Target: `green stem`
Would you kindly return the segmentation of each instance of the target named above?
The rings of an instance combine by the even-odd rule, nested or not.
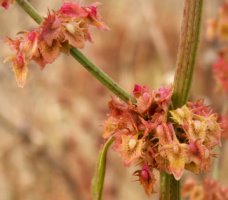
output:
[[[178,52],[176,65],[176,69],[174,85],[174,91],[172,99],[174,108],[181,107],[187,102],[191,85],[197,52],[199,37],[201,20],[203,0],[185,0],[184,7],[183,19],[182,24],[180,40]]]
[[[26,0],[16,0],[16,1],[19,5],[19,6],[23,8],[23,9],[32,19],[39,24],[42,24],[40,23],[44,20],[43,19],[31,4]]]
[[[161,172],[160,177],[160,199],[163,200],[180,200],[180,182],[175,180],[174,176],[172,176],[168,174],[165,172]]]
[[[176,71],[174,81],[174,92],[172,98],[173,109],[183,106],[187,102],[191,85],[195,64],[199,39],[200,28],[202,11],[203,0],[185,0],[184,5],[184,9],[182,23],[181,32],[176,65]],[[181,200],[180,191],[180,181],[176,181],[174,177],[162,171],[161,176],[161,181],[160,188],[161,186],[160,200]]]
[[[79,50],[75,48],[71,48],[70,52],[73,57],[88,71],[98,80],[111,91],[125,102],[129,102],[130,101],[135,102],[135,99],[121,88],[117,83],[110,78],[107,74],[97,67],[87,58]]]
[[[70,52],[73,57],[89,72],[99,81],[107,88],[111,91],[121,99],[126,102],[130,101],[135,102],[135,99],[131,95],[126,92],[113,80],[104,72],[94,64],[81,52],[77,49],[75,48],[71,48]],[[30,17],[34,19],[38,24],[41,24],[43,19],[32,5],[26,0],[16,0],[19,5],[26,13],[30,15]]]
[[[104,145],[101,150],[99,154],[99,156],[96,171],[94,178],[92,182],[92,192],[93,200],[101,200],[102,198],[102,196],[104,181],[106,169],[106,162],[107,152],[110,146],[113,142],[114,141],[114,137],[110,137]]]

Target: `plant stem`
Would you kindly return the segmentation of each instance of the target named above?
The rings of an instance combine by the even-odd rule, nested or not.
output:
[[[104,181],[106,169],[106,162],[107,152],[110,146],[113,142],[114,141],[114,137],[110,137],[106,142],[102,148],[99,154],[99,156],[96,171],[95,175],[92,182],[92,194],[93,200],[101,200],[102,198],[102,196]]]
[[[174,81],[174,91],[172,99],[174,108],[181,107],[187,102],[191,85],[196,57],[199,38],[202,10],[203,0],[185,0],[184,4],[184,8],[180,40],[177,58],[176,67],[176,71]]]
[[[172,98],[173,109],[183,106],[187,102],[191,85],[195,63],[196,58],[199,39],[200,28],[202,11],[203,0],[184,0],[184,7],[180,39],[178,50],[177,60],[176,65],[176,69],[174,81],[174,92]],[[161,181],[160,188],[161,186],[160,200],[181,200],[180,191],[180,181],[176,181],[174,177],[162,171],[161,176]]]
[[[23,8],[23,9],[32,19],[39,24],[42,24],[40,23],[44,20],[43,19],[31,4],[26,0],[16,0],[16,1],[21,8]]]
[[[73,57],[90,73],[107,88],[111,91],[121,99],[126,102],[135,102],[135,98],[133,97],[125,91],[113,80],[104,72],[94,64],[81,52],[77,49],[75,48],[71,48],[70,52]],[[32,18],[39,24],[41,24],[43,20],[43,19],[32,5],[26,0],[16,0],[20,7]]]
[[[130,101],[135,102],[135,99],[121,88],[115,81],[110,78],[107,74],[97,67],[87,58],[79,50],[75,48],[71,48],[70,52],[73,57],[88,71],[98,80],[111,91],[125,102],[129,102]]]

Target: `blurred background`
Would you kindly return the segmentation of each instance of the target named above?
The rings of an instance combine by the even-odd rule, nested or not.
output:
[[[102,134],[102,124],[108,110],[107,104],[112,94],[96,80],[70,56],[62,55],[53,63],[41,71],[35,63],[30,63],[28,79],[26,85],[23,89],[18,88],[12,71],[8,63],[3,65],[3,59],[11,53],[2,40],[6,36],[14,37],[18,32],[25,30],[31,30],[38,25],[15,4],[8,10],[0,10],[0,99],[0,200],[91,200],[90,187],[99,150],[103,143]],[[183,4],[183,0],[171,0],[167,1],[147,0],[140,1],[132,0],[99,0],[103,4],[99,8],[104,20],[112,30],[105,32],[93,30],[94,43],[87,43],[83,51],[90,59],[104,70],[126,90],[130,93],[135,83],[147,85],[154,89],[171,83],[173,79]],[[212,104],[219,113],[222,109],[223,96],[216,92],[211,67],[217,56],[216,52],[217,48],[216,44],[207,42],[205,38],[205,32],[207,19],[215,17],[221,0],[205,1],[200,48],[192,88],[191,99],[206,98],[208,104]],[[104,200],[129,200],[150,199],[144,193],[143,189],[132,175],[134,169],[124,167],[120,158],[113,151],[109,151],[106,177],[104,191]],[[31,0],[31,2],[44,17],[49,9],[58,9],[62,2],[61,0],[49,1],[44,1]],[[228,185],[228,163],[225,159],[220,169],[222,174],[221,184]],[[84,0],[82,4],[88,4],[93,2]],[[158,199],[155,194],[154,199]]]

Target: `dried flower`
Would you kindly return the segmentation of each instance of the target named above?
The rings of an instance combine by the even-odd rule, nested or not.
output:
[[[114,144],[114,150],[119,153],[125,165],[130,166],[135,164],[141,168],[133,174],[137,175],[147,194],[151,194],[154,190],[154,184],[156,181],[153,175],[154,170],[164,171],[173,175],[177,181],[181,178],[185,169],[198,173],[206,170],[210,167],[211,161],[214,156],[213,150],[215,146],[220,145],[221,129],[217,116],[210,107],[205,105],[203,100],[188,103],[182,107],[175,110],[169,111],[171,103],[172,87],[166,87],[155,90],[151,90],[145,86],[135,85],[133,93],[137,101],[136,104],[126,103],[114,97],[109,104],[110,112],[107,119],[104,124],[104,137],[107,138],[113,135],[115,139]],[[170,112],[172,121],[168,121],[168,115]]]
[[[171,129],[168,133],[170,133],[170,141],[165,141],[161,139],[165,136],[161,136],[163,135],[158,136],[159,138],[159,151],[161,155],[164,159],[168,161],[167,163],[166,170],[167,172],[171,172],[174,176],[176,180],[180,180],[183,174],[186,162],[188,161],[187,152],[187,144],[181,143],[179,141],[176,136],[171,124],[167,125],[172,128],[169,129]],[[167,135],[167,132],[168,131],[163,131],[165,135],[165,132],[166,132]],[[165,124],[163,124],[163,126],[168,126]]]
[[[26,32],[20,33],[16,39],[7,38],[6,41],[10,46],[11,48],[15,53],[15,54],[6,58],[5,61],[11,61],[12,63],[12,67],[15,74],[16,80],[18,84],[19,87],[23,87],[25,83],[28,71],[28,69],[27,65],[28,61],[32,59],[33,56],[37,50],[38,44],[38,33],[34,31],[30,32]]]
[[[188,161],[185,166],[188,169],[196,173],[207,170],[210,165],[212,157],[215,155],[212,151],[214,147],[221,144],[221,134],[222,130],[218,121],[217,114],[213,113],[212,109],[204,104],[203,100],[200,100],[196,102],[190,102],[186,105],[173,111],[170,111],[172,117],[174,121],[179,125],[178,128],[182,137],[185,141],[188,146],[187,155],[188,153]]]
[[[154,188],[154,187],[156,180],[153,173],[152,174],[152,169],[150,168],[148,164],[144,164],[140,170],[137,170],[132,174],[139,177],[138,181],[142,184],[144,188],[147,195],[149,195],[153,192]]]
[[[153,193],[155,179],[152,172],[152,169],[161,168],[163,167],[159,161],[168,163],[168,156],[161,157],[159,154],[160,143],[162,143],[156,133],[159,126],[166,125],[167,121],[168,108],[171,101],[172,87],[162,88],[158,90],[152,91],[145,86],[136,85],[134,89],[133,93],[137,100],[137,104],[127,104],[117,98],[113,98],[109,104],[110,109],[110,113],[104,124],[104,137],[106,138],[111,135],[114,135],[115,139],[114,144],[114,150],[118,152],[127,166],[134,164],[141,166],[141,170],[137,170],[134,174],[139,176],[139,180],[144,187],[147,194]],[[171,143],[165,143],[164,152],[171,147],[167,146]],[[168,134],[166,129],[164,134]],[[169,156],[171,161],[173,156]],[[172,144],[172,137],[170,141]]]
[[[71,2],[64,2],[61,8],[57,11],[49,12],[47,16],[42,23],[38,28],[32,31],[21,34],[15,39],[8,38],[7,42],[13,49],[17,54],[12,56],[7,60],[12,62],[12,64],[16,77],[19,86],[22,87],[24,86],[28,70],[27,63],[31,60],[33,60],[40,65],[41,69],[42,69],[48,64],[52,63],[59,55],[61,51],[69,53],[70,47],[83,48],[86,41],[92,41],[92,37],[89,30],[90,26],[94,26],[98,28],[103,30],[107,30],[108,28],[100,19],[99,15],[97,11],[97,4],[93,4],[89,6],[81,6],[79,3]]]

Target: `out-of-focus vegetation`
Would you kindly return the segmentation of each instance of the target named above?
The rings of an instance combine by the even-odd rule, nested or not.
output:
[[[107,103],[112,95],[71,57],[63,54],[54,64],[47,66],[42,72],[35,63],[30,66],[28,80],[24,89],[18,88],[9,65],[2,62],[10,52],[1,39],[0,58],[0,184],[0,200],[74,200],[90,200],[90,186],[99,150],[103,142],[102,137],[102,123],[107,111]],[[94,31],[94,44],[87,43],[84,53],[100,66],[124,88],[130,92],[135,83],[146,84],[152,88],[171,83],[173,78],[182,10],[182,0],[163,1],[101,0],[102,5],[100,9],[104,20],[112,30],[108,32],[102,32]],[[199,56],[193,83],[191,98],[205,98],[221,113],[223,97],[214,91],[215,85],[212,74],[211,66],[216,58],[217,45],[206,41],[205,36],[206,20],[216,15],[218,7],[222,1],[205,1],[204,13]],[[104,195],[104,200],[130,200],[147,199],[142,189],[131,175],[134,170],[127,170],[117,155],[110,151],[109,154],[107,174],[105,182]],[[0,10],[0,37],[15,36],[18,31],[30,30],[38,25],[15,4],[8,11]],[[50,10],[58,8],[62,1],[41,1],[31,0],[30,2],[44,15]],[[225,159],[220,169],[222,174],[222,183],[226,185],[228,175],[226,170],[228,163]],[[91,1],[83,1],[84,4],[93,2]]]

